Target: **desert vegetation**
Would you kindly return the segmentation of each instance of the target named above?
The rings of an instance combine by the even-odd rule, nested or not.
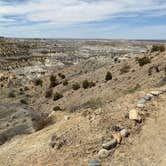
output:
[[[78,83],[74,83],[72,86],[73,91],[74,90],[76,90],[80,89],[80,84]]]
[[[54,94],[53,100],[56,101],[64,97],[63,96],[61,93],[57,92]]]
[[[149,57],[145,56],[141,58],[137,58],[137,63],[138,61],[139,66],[143,66],[147,64],[151,63],[151,59]]]
[[[107,81],[112,80],[112,76],[111,72],[108,71],[106,74],[105,79]]]
[[[84,80],[82,83],[82,87],[85,89],[91,88],[95,86],[95,83],[92,81]]]
[[[40,78],[34,80],[35,87],[36,86],[42,86],[43,84],[43,83],[42,79],[38,79]]]
[[[151,51],[152,52],[161,51],[159,52],[164,52],[165,50],[165,46],[163,45],[153,45]]]

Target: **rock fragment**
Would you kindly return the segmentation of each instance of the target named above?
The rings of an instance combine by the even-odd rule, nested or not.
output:
[[[129,136],[129,132],[125,129],[122,129],[120,132],[121,136],[124,137],[128,137]]]
[[[101,159],[107,158],[110,154],[110,151],[109,151],[105,149],[101,149],[98,153],[98,157]]]
[[[146,101],[150,101],[152,99],[153,95],[151,94],[147,94],[143,97]]]
[[[88,166],[101,166],[101,165],[100,161],[96,160],[89,160],[88,162]]]
[[[143,98],[142,98],[138,100],[137,103],[137,107],[142,108],[143,108],[146,102],[147,101]]]
[[[139,122],[141,121],[141,118],[138,111],[139,110],[133,109],[129,111],[129,119],[131,120],[135,120]]]
[[[115,138],[107,142],[102,144],[102,147],[107,150],[109,150],[116,147],[117,143],[117,140]]]

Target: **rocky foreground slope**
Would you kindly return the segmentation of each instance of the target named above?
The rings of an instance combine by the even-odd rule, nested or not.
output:
[[[1,73],[0,86],[0,150],[0,165],[11,166],[55,166],[60,165],[65,166],[108,166],[112,165],[119,166],[127,166],[131,165],[146,166],[150,165],[154,166],[166,164],[165,147],[166,132],[165,115],[166,87],[166,52],[153,51],[146,53],[133,54],[136,55],[131,57],[122,56],[117,59],[110,59],[98,57],[94,59],[89,58],[74,65],[68,65],[58,69],[50,70],[44,74],[31,77],[15,72],[18,70],[2,71]],[[89,42],[88,46],[93,44],[96,48],[96,44]],[[17,68],[21,71],[23,69]]]

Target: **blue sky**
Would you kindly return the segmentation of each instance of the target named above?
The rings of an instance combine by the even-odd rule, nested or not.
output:
[[[97,38],[120,39],[166,39],[166,0],[143,0],[145,1],[137,0],[0,0],[0,36],[17,37],[25,37],[32,38],[30,37],[53,38]]]

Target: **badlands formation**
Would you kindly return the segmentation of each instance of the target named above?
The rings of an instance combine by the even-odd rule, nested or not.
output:
[[[165,106],[166,102],[166,58],[165,43],[162,41],[138,41],[116,40],[59,40],[37,39],[20,39],[0,38],[0,165],[5,166],[160,166],[166,166],[166,110]]]

